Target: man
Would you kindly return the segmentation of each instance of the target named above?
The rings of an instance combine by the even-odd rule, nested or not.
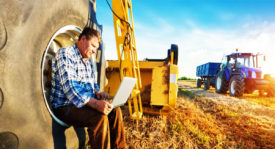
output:
[[[100,36],[99,32],[87,26],[80,35],[77,43],[70,47],[60,49],[53,60],[52,67],[52,86],[50,99],[52,103],[55,115],[63,121],[77,127],[88,127],[89,142],[92,148],[125,148],[125,141],[123,123],[121,109],[117,108],[113,109],[113,107],[108,100],[108,94],[100,91],[95,79],[95,71],[90,58],[94,54],[96,53],[100,43]]]

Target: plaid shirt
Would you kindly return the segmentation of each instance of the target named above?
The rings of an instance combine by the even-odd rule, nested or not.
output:
[[[96,82],[95,78],[95,74],[91,59],[84,60],[75,44],[73,46],[65,48],[61,48],[57,53],[55,57],[52,61],[52,76],[50,98],[53,108],[58,108],[63,106],[74,105],[78,108],[80,108],[87,104],[91,98],[91,97],[95,98],[95,92],[99,92],[99,88]]]

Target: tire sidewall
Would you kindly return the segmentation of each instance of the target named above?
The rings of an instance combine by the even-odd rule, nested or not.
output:
[[[221,93],[221,89],[223,84],[222,83],[222,79],[220,75],[220,73],[218,73],[216,78],[216,82],[215,85],[216,83],[215,88],[217,93]]]
[[[201,79],[198,79],[197,82],[197,88],[201,88]]]
[[[19,16],[14,18],[9,18],[8,13],[5,19],[12,19],[18,21],[12,25],[7,24],[8,38],[7,44],[1,52],[0,58],[4,61],[3,73],[2,75],[3,79],[0,80],[5,97],[5,102],[1,111],[1,116],[0,121],[3,122],[0,131],[10,131],[15,133],[19,139],[20,148],[52,148],[53,146],[51,139],[51,118],[44,101],[41,84],[41,72],[42,74],[41,63],[44,52],[51,38],[54,34],[59,29],[67,25],[74,25],[82,28],[86,25],[88,18],[88,0],[75,0],[59,1],[50,0],[42,2],[36,1],[26,1],[26,3],[17,13],[25,13],[24,9],[27,4],[29,9],[28,14],[22,14],[23,17]]]
[[[208,90],[210,87],[210,82],[208,78],[206,78],[204,85],[204,90]]]

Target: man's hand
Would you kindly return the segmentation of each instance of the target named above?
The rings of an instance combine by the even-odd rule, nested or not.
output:
[[[92,98],[88,103],[88,107],[89,106],[106,115],[107,115],[112,111],[113,107],[114,106],[110,104],[110,101],[101,100],[97,100]]]
[[[100,100],[105,100],[109,99],[109,94],[105,92],[96,92],[96,98]]]
[[[102,113],[106,115],[107,115],[112,111],[113,107],[108,101],[102,100],[98,100],[97,103],[97,110]]]

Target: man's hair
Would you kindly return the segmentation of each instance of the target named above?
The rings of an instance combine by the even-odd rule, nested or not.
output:
[[[82,36],[85,36],[87,40],[90,40],[91,37],[97,37],[99,41],[99,45],[101,42],[101,38],[100,33],[96,30],[90,27],[85,27],[82,32],[79,36],[79,39],[77,40],[81,40]]]

